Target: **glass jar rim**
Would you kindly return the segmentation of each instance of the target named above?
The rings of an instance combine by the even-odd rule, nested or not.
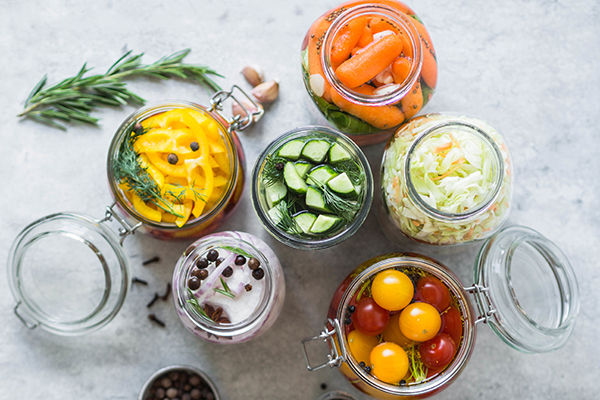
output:
[[[274,278],[274,272],[268,258],[257,247],[241,238],[226,236],[208,237],[199,239],[202,243],[194,248],[191,252],[185,253],[175,267],[174,276],[179,276],[179,281],[173,283],[174,298],[188,318],[198,329],[218,337],[229,337],[241,335],[254,329],[261,321],[261,316],[268,311],[274,300],[275,295],[273,282]],[[186,278],[194,267],[196,258],[211,248],[217,248],[232,244],[236,245],[228,247],[237,247],[246,252],[253,255],[259,260],[261,267],[265,272],[264,279],[264,290],[259,304],[247,318],[235,324],[218,324],[209,322],[189,305],[186,300],[187,292],[187,282]],[[219,232],[223,234],[228,232]]]
[[[181,100],[163,100],[146,105],[131,113],[120,125],[112,138],[107,155],[107,175],[111,192],[121,209],[125,210],[129,216],[149,227],[165,230],[179,230],[183,228],[189,228],[203,224],[212,219],[224,208],[235,191],[239,171],[241,167],[236,145],[233,137],[219,116],[207,111],[203,106],[192,102]],[[156,222],[148,219],[136,211],[134,207],[129,205],[118,186],[114,176],[113,169],[114,158],[118,153],[120,145],[128,128],[134,124],[159,113],[179,108],[192,108],[202,113],[213,120],[217,125],[225,143],[230,163],[230,178],[219,202],[215,203],[212,208],[197,218],[191,219],[181,228],[173,223]]]
[[[392,105],[398,103],[410,90],[419,79],[423,61],[422,48],[418,32],[408,16],[390,6],[382,4],[364,4],[348,8],[335,19],[325,33],[320,51],[320,60],[325,77],[331,86],[343,97],[352,103],[373,106]],[[333,70],[330,58],[330,52],[337,34],[349,20],[366,15],[377,15],[390,19],[395,23],[401,26],[406,33],[412,46],[413,60],[408,77],[399,87],[391,92],[379,95],[364,95],[346,87],[338,78]]]
[[[85,214],[64,212],[47,215],[35,221],[24,228],[14,240],[9,254],[7,271],[10,289],[17,303],[14,312],[29,329],[39,326],[43,329],[56,334],[73,336],[90,333],[108,324],[119,312],[124,302],[130,286],[130,270],[129,261],[114,231],[103,225],[101,221]],[[28,266],[24,264],[24,256],[32,251],[30,247],[56,236],[77,242],[93,252],[102,266],[104,287],[102,298],[91,312],[87,312],[85,316],[79,316],[74,319],[51,315],[48,310],[37,305],[21,280],[23,273],[22,268]],[[97,289],[100,282],[93,282],[90,293]],[[93,242],[86,235],[89,231],[96,235]],[[70,252],[71,248],[61,248],[57,250]],[[62,224],[59,228],[52,225],[57,221]],[[111,267],[118,269],[111,273]],[[67,246],[74,246],[71,241]],[[104,254],[100,248],[105,248]]]
[[[393,395],[404,396],[417,396],[429,393],[447,384],[459,375],[471,356],[474,347],[476,334],[475,324],[476,318],[471,301],[460,280],[452,271],[442,264],[428,257],[413,253],[389,253],[364,262],[375,261],[356,276],[349,285],[342,296],[336,313],[336,317],[340,325],[341,337],[337,341],[344,356],[343,360],[358,377],[376,390]],[[445,284],[455,297],[461,313],[464,319],[461,345],[451,364],[439,375],[432,379],[422,383],[399,386],[385,383],[377,379],[363,370],[353,357],[347,357],[350,353],[345,332],[345,311],[353,297],[365,281],[384,270],[399,267],[413,267],[423,270],[439,279]]]
[[[459,119],[455,117],[450,118],[435,123],[420,133],[408,148],[404,166],[404,179],[406,183],[408,196],[428,217],[442,221],[465,221],[474,219],[486,212],[489,207],[494,204],[501,191],[504,173],[504,162],[501,151],[493,138],[481,128],[471,123]],[[460,129],[474,135],[492,150],[493,160],[494,177],[492,190],[488,192],[487,197],[484,199],[474,208],[462,213],[450,213],[438,210],[427,203],[419,194],[413,183],[410,172],[411,168],[411,156],[422,143],[439,131],[448,128]]]
[[[315,125],[310,125],[293,129],[282,134],[272,141],[263,151],[255,163],[252,174],[252,201],[254,209],[261,223],[269,233],[281,242],[298,249],[321,249],[330,247],[352,236],[360,227],[367,218],[373,199],[373,178],[369,163],[361,149],[350,139],[342,133],[327,127]],[[361,208],[356,214],[353,221],[343,230],[332,236],[321,239],[307,239],[294,236],[285,232],[274,224],[263,209],[260,199],[260,187],[261,169],[270,154],[285,141],[293,137],[302,137],[309,136],[313,134],[324,134],[340,141],[351,150],[358,160],[365,174],[365,191],[364,200]]]
[[[575,273],[567,257],[555,244],[533,229],[517,225],[505,227],[487,240],[481,248],[475,262],[474,280],[487,289],[489,299],[476,297],[477,303],[490,302],[496,311],[488,320],[491,328],[503,341],[516,350],[527,353],[539,353],[552,351],[559,348],[566,343],[574,327],[579,308],[579,291]],[[543,326],[528,314],[528,310],[524,309],[514,286],[514,269],[524,266],[519,264],[517,252],[524,252],[538,256],[532,263],[525,264],[529,267],[537,267],[549,274],[549,284],[555,285],[560,298],[559,306],[544,304],[549,308],[556,308],[556,314],[560,317],[556,327]]]

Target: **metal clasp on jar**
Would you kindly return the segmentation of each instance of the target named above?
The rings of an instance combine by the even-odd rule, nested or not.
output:
[[[142,226],[142,222],[140,222],[134,226],[129,225],[125,220],[116,213],[113,209],[117,202],[116,199],[112,205],[106,207],[104,219],[98,220],[98,224],[108,221],[112,221],[113,216],[121,226],[118,230],[120,239],[120,245],[123,245],[124,239],[129,235],[135,233],[135,230]]]
[[[236,85],[233,85],[230,91],[224,91],[222,90],[215,93],[210,100],[211,107],[207,110],[210,112],[214,112],[230,124],[228,130],[230,133],[235,130],[242,131],[248,128],[264,114],[264,109],[258,104],[240,88]],[[227,117],[223,112],[223,103],[230,98],[242,108],[246,114],[246,116],[236,115],[231,118]],[[252,112],[244,105],[243,101],[240,101],[235,97],[234,92],[236,89],[253,105],[256,111]]]
[[[336,339],[334,335],[341,339],[341,329],[337,319],[327,319],[324,330],[317,336],[306,338],[301,341],[304,357],[309,371],[315,371],[323,368],[327,366],[331,367],[339,367],[346,358],[346,354],[340,345],[342,355],[338,350],[338,346],[336,344]],[[325,342],[329,342],[330,352],[327,356],[328,361],[325,362],[316,366],[311,366],[306,345],[309,342],[314,340],[321,340]],[[328,329],[326,325],[331,325],[333,329]]]
[[[489,288],[479,284],[475,284],[471,287],[464,288],[464,290],[470,293],[475,297],[477,308],[479,312],[479,316],[475,322],[476,325],[482,322],[487,324],[489,320],[497,311],[493,306],[489,294]]]

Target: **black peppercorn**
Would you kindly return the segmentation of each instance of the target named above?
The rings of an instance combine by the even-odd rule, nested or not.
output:
[[[251,258],[248,262],[248,266],[251,270],[255,270],[259,268],[260,266],[260,262],[255,258]]]
[[[371,371],[371,367],[369,366],[367,366],[364,368],[365,372],[370,373]]]
[[[350,305],[348,308],[348,310],[350,313],[354,313],[356,309],[354,305]]]
[[[218,258],[216,261],[215,265],[218,266],[225,260],[222,258]]]
[[[323,382],[320,386],[322,390],[323,390],[327,389],[327,385],[324,383]]]
[[[198,142],[191,142],[190,145],[191,150],[195,152],[199,150],[199,146]]]
[[[199,280],[203,280],[207,278],[209,274],[207,270],[205,269],[197,269],[192,272],[192,274],[193,276],[198,278]]]
[[[406,385],[407,381],[406,383],[406,380],[403,379],[398,383],[402,386]]]
[[[263,279],[264,275],[264,271],[262,268],[258,268],[254,270],[253,269],[252,275],[254,279],[259,280]]]
[[[365,362],[361,361],[360,363],[359,361],[359,366],[364,369],[366,366]]]
[[[207,259],[212,262],[216,261],[218,259],[219,255],[218,251],[216,250],[212,249],[208,252],[207,257]]]
[[[235,260],[235,265],[236,265],[240,266],[245,264],[246,262],[246,258],[244,256],[240,255],[238,255]]]
[[[232,276],[233,272],[233,269],[229,266],[223,270],[222,274],[224,277],[228,277]]]
[[[245,287],[244,287],[247,292],[251,291],[252,289],[252,285],[250,284],[246,284]]]
[[[177,155],[173,153],[170,153],[167,157],[167,162],[168,160],[169,164],[176,165],[179,160]]]
[[[350,325],[352,322],[352,321],[350,318],[346,318],[344,322],[345,322],[346,325]]]
[[[205,258],[200,258],[196,263],[196,267],[200,269],[203,269],[208,267],[208,260]]]
[[[134,126],[133,130],[138,133],[142,131],[143,129],[143,127],[141,123],[139,122],[137,122]]]
[[[200,280],[198,277],[194,276],[192,276],[188,281],[188,285],[189,289],[193,290],[197,290],[200,286]]]
[[[284,164],[281,162],[277,163],[276,163],[275,167],[276,169],[281,171],[282,170],[284,169]]]

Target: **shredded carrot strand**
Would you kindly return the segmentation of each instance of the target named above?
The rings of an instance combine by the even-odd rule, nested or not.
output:
[[[445,144],[437,147],[434,151],[437,154],[439,154],[445,150],[448,150],[453,147],[452,146],[453,143],[451,142],[449,142]]]
[[[465,158],[461,158],[457,160],[452,163],[453,164],[459,163],[462,164],[467,161],[466,160]]]
[[[412,223],[417,227],[421,226],[420,225],[420,222],[416,221],[417,220],[412,220]]]
[[[431,179],[433,181],[445,178],[446,177],[455,171],[461,166],[464,161],[462,162],[461,162],[451,169],[446,173],[442,175]],[[458,160],[456,161],[461,161],[459,160]]]

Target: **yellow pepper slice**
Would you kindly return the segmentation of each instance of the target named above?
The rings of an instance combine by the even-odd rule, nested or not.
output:
[[[163,174],[152,164],[150,162],[148,158],[145,154],[140,154],[139,159],[140,165],[145,168],[148,173],[157,184],[161,188],[165,183],[165,179]]]
[[[225,186],[228,182],[228,179],[225,177],[220,175],[216,175],[214,178],[214,187],[216,188]]]
[[[224,173],[225,177],[230,175],[230,163],[229,159],[226,154],[227,153],[217,153],[213,155],[213,156],[219,167]]]
[[[183,163],[179,165],[173,165],[169,163],[165,160],[157,153],[150,152],[146,154],[151,163],[161,172],[166,175],[178,177],[187,177],[187,171],[185,166]]]
[[[184,109],[175,109],[167,112],[168,116],[167,119],[167,124],[172,123],[172,121],[178,121],[188,126],[195,136],[200,147],[200,155],[208,154],[208,148],[206,136],[203,129],[201,124],[194,118]]]
[[[134,144],[134,149],[138,152],[159,152],[183,154],[194,154],[190,147],[190,143],[195,140],[195,135],[188,129],[168,129],[156,128],[138,138]]]
[[[146,218],[152,221],[161,222],[161,218],[162,212],[153,209],[147,205],[136,195],[132,192],[133,201],[133,205],[138,213],[139,213]]]
[[[178,227],[181,227],[186,223],[190,216],[193,206],[193,202],[191,201],[187,201],[183,203],[185,204],[179,205],[175,205],[177,213],[183,215],[183,217],[180,217],[176,218],[175,222]]]

